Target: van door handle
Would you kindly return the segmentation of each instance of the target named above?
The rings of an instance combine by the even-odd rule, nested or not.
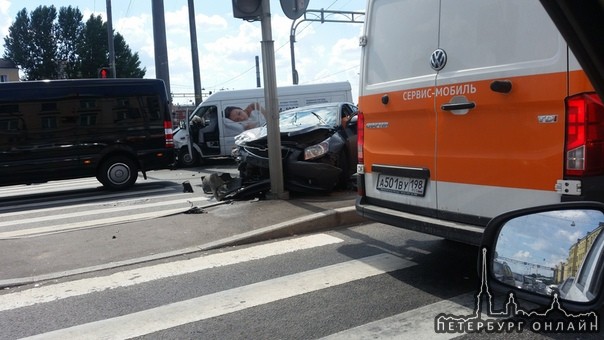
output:
[[[442,110],[450,111],[472,109],[476,107],[475,103],[473,102],[466,102],[462,103],[451,103],[443,104],[441,107]]]

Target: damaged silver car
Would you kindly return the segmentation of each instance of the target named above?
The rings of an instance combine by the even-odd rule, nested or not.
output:
[[[344,189],[353,184],[351,178],[356,171],[357,155],[357,107],[351,103],[345,102],[326,103],[296,108],[282,112],[279,118],[284,184],[287,190],[298,192],[329,192],[337,188]],[[235,139],[237,147],[234,154],[238,163],[238,168],[243,185],[261,182],[269,178],[267,127],[265,126],[248,130],[239,135]]]

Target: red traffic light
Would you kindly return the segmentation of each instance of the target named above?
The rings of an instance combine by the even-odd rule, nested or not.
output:
[[[98,75],[99,78],[109,78],[110,75],[110,71],[108,67],[104,67],[100,69]]]

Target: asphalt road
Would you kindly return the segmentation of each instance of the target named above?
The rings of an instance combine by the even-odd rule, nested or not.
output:
[[[434,333],[435,317],[439,314],[472,315],[481,280],[477,274],[477,248],[377,223],[359,225],[232,247],[190,252],[175,256],[13,287],[0,290],[0,339],[12,339],[38,335],[42,338],[70,338],[295,339],[408,338],[423,339],[478,338],[485,335]],[[107,198],[107,191],[99,191],[95,183],[73,189],[67,184],[26,188],[2,188],[2,233],[19,232],[36,232],[55,216],[65,215],[66,199],[79,207],[70,213],[75,221],[56,220],[55,226],[75,225],[80,226],[95,220],[116,217],[114,208],[124,208],[122,216],[164,209],[181,209],[164,206],[182,194],[181,182],[186,179],[198,182],[202,174],[232,170],[232,165],[220,163],[203,168],[150,173],[150,181],[140,183],[143,190],[130,195]],[[21,252],[49,267],[60,261],[41,251],[52,236],[56,242],[50,244],[56,249],[68,248],[70,237],[79,238],[83,247],[90,247],[89,259],[121,257],[142,240],[151,245],[150,252],[161,251],[166,242],[152,243],[153,238],[161,238],[162,226],[157,225],[163,218],[152,218],[140,223],[145,229],[127,228],[136,224],[111,224],[39,237],[40,243],[28,249],[6,246],[9,241],[3,239],[0,253]],[[87,233],[110,236],[102,241],[112,246],[104,254],[94,253],[95,244],[91,238],[81,239]],[[314,198],[301,206],[309,212],[317,211],[326,201]],[[13,261],[0,266],[1,274],[16,266],[29,266],[26,262]],[[244,221],[245,217],[226,208],[222,213],[233,221]],[[552,337],[531,333],[513,334],[514,338],[539,339]],[[36,216],[27,215],[28,223],[11,225],[32,210]],[[182,235],[190,238],[200,232],[192,228]],[[553,335],[557,339],[576,339],[577,335]],[[161,208],[141,207],[161,202]],[[491,335],[495,338],[509,338],[510,334]],[[112,213],[93,214],[111,208]],[[496,307],[502,307],[502,299],[498,297]]]
[[[185,256],[116,270],[98,272],[59,281],[5,290],[0,297],[0,339],[10,339],[61,330],[56,336],[61,338],[99,336],[105,331],[118,337],[231,339],[246,338],[266,339],[287,338],[307,339],[324,337],[375,321],[401,314],[419,326],[412,330],[430,333],[433,327],[433,320],[422,320],[412,317],[413,311],[449,299],[471,294],[477,282],[475,261],[478,249],[378,224],[369,224],[326,233],[303,236]],[[165,329],[156,330],[153,318],[158,317],[173,321],[162,325]],[[80,326],[76,333],[69,333],[68,327]]]

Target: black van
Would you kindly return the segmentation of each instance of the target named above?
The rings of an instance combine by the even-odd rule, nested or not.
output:
[[[12,82],[0,84],[0,185],[25,184],[95,176],[107,188],[117,190],[128,188],[136,182],[139,169],[146,180],[146,171],[167,168],[175,161],[170,110],[164,81],[155,79],[85,79],[74,80]]]

